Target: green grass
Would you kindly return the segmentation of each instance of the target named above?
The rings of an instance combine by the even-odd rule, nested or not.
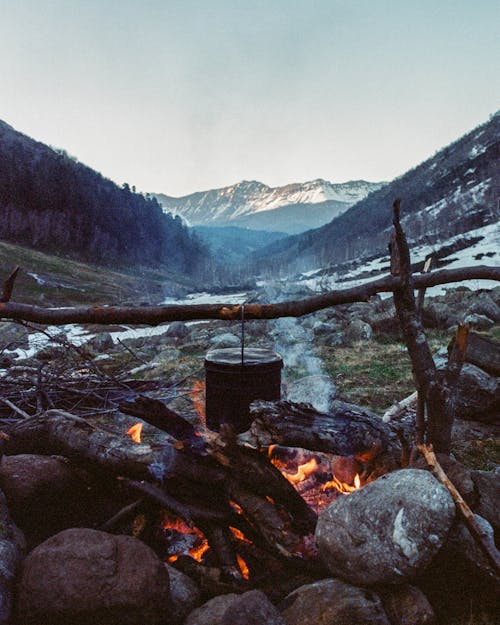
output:
[[[76,261],[68,258],[48,254],[17,245],[0,242],[0,283],[5,279],[17,264],[22,268],[16,280],[12,301],[20,303],[61,306],[116,304],[125,302],[138,305],[142,303],[155,303],[162,300],[164,285],[168,282],[193,287],[185,277],[171,274],[162,270],[135,268],[119,270]],[[31,274],[37,274],[47,283],[41,285]]]

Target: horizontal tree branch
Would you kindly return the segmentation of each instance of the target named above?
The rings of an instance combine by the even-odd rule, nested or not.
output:
[[[7,302],[0,304],[0,318],[27,321],[43,324],[58,325],[73,323],[88,323],[105,325],[114,324],[133,324],[154,325],[177,320],[182,321],[212,319],[233,320],[241,318],[241,306],[232,304],[169,305],[146,307],[104,307],[45,308],[37,306]],[[377,293],[393,291],[401,287],[401,277],[388,275],[359,286],[333,291],[303,300],[269,304],[245,304],[245,319],[270,319],[284,317],[297,317],[336,305],[365,301]],[[474,279],[486,279],[500,281],[500,267],[482,266],[437,271],[414,276],[414,289],[427,288],[438,285]]]

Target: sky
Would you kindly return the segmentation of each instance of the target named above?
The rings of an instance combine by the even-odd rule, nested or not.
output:
[[[258,180],[273,186],[322,178],[335,182],[357,179],[392,180],[485,120],[500,107],[500,2],[491,0],[0,0],[0,119],[40,141],[61,148],[120,184],[126,182],[144,192],[160,192],[175,196],[236,183],[241,180]]]

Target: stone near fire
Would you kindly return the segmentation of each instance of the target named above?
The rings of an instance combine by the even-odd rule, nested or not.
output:
[[[220,621],[220,625],[286,625],[277,608],[271,603],[263,592],[256,590],[252,590],[239,596],[229,605]]]
[[[376,594],[368,590],[356,587],[337,579],[326,579],[296,589],[284,599],[280,607],[286,625],[359,625],[363,624],[378,625],[390,625],[380,599]]]
[[[230,333],[222,333],[224,334],[217,335],[211,338],[210,343],[212,347],[220,348],[239,347],[241,343],[240,337]]]
[[[379,591],[385,611],[389,618],[391,623],[399,625],[434,625],[436,622],[436,617],[433,609],[427,598],[424,594],[418,587],[410,585],[387,587]]]
[[[219,595],[208,601],[198,608],[193,611],[187,618],[184,625],[219,625],[227,609],[238,596],[233,593],[223,595]]]
[[[202,595],[200,589],[194,581],[187,575],[167,564],[164,564],[169,574],[170,584],[170,593],[172,605],[170,613],[169,625],[172,623],[176,625],[183,623],[187,615],[200,605],[202,599]]]
[[[35,548],[26,558],[21,568],[17,604],[18,621],[24,625],[67,625],[71,623],[82,625],[157,625],[166,623],[170,604],[168,572],[163,564],[150,548],[136,538],[125,536],[116,536],[92,529],[74,528],[59,533]]]
[[[496,534],[500,536],[500,466],[493,471],[472,471],[472,478],[478,492],[479,500],[475,512],[487,520],[493,528]]]
[[[367,586],[386,583],[405,583],[429,564],[443,544],[455,518],[455,506],[449,492],[427,471],[412,469],[404,469],[383,476],[345,497],[340,498],[322,511],[319,517],[315,536],[320,555],[331,572],[352,583]]]
[[[75,524],[78,514],[78,503],[85,495],[85,485],[65,458],[54,456],[49,457],[35,454],[21,454],[10,456],[4,456],[0,468],[0,485],[6,496],[13,518],[25,531],[29,544],[35,544],[63,529]]]

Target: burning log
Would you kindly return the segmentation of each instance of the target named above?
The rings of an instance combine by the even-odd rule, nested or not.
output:
[[[251,411],[254,418],[250,431],[239,436],[240,440],[249,442],[256,446],[265,446],[275,443],[289,447],[300,447],[342,456],[354,456],[366,465],[376,460],[379,467],[383,465],[390,469],[399,466],[402,449],[396,433],[376,415],[351,404],[336,401],[328,414],[318,412],[307,404],[293,404],[289,402],[259,402],[252,403]]]

